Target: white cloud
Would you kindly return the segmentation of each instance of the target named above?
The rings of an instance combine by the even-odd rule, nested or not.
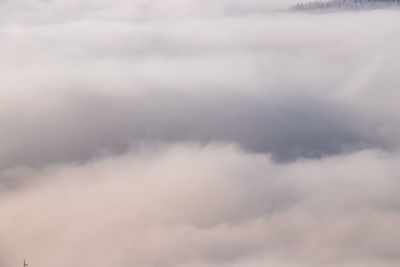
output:
[[[28,172],[34,182],[1,194],[0,249],[6,253],[2,258],[5,265],[12,265],[23,255],[29,257],[35,266],[110,266],[131,264],[137,266],[246,266],[253,264],[257,266],[338,266],[374,266],[379,261],[381,266],[392,266],[399,256],[397,229],[399,221],[398,172],[399,156],[377,151],[364,151],[317,160],[304,160],[287,164],[275,164],[268,156],[248,154],[231,146],[214,145],[205,147],[184,144],[176,146],[150,149],[119,156],[101,159],[82,165],[59,166]],[[14,176],[24,176],[20,170]]]
[[[89,10],[105,8],[110,2],[90,2],[87,9],[79,2],[69,4],[84,14],[69,21],[69,15],[56,16],[63,22],[39,24],[3,23],[0,28],[2,39],[0,68],[3,74],[0,96],[1,110],[0,123],[4,126],[1,135],[0,157],[3,167],[87,159],[104,150],[119,151],[133,143],[156,140],[165,142],[188,140],[235,142],[252,151],[269,152],[282,159],[292,159],[299,156],[320,156],[339,152],[346,148],[355,149],[368,147],[393,148],[398,147],[399,127],[396,89],[398,62],[395,57],[400,39],[396,26],[399,22],[397,11],[386,10],[316,14],[280,12],[256,15],[250,12],[238,17],[223,13],[218,16],[192,16],[161,21],[154,19],[143,21],[128,19],[119,20],[123,14],[116,13],[106,20],[90,16]],[[43,4],[42,8],[68,3],[60,1]],[[22,16],[38,12],[26,8],[19,11]],[[3,9],[16,2],[3,3]],[[116,7],[127,3],[117,2]]]
[[[213,267],[220,266],[247,267],[380,266],[387,267],[398,266],[400,252],[397,232],[399,203],[397,174],[399,162],[400,126],[398,102],[398,49],[400,41],[398,11],[389,9],[351,12],[308,13],[283,11],[297,1],[281,1],[203,1],[197,0],[141,1],[22,1],[10,0],[0,2],[0,179],[0,266],[13,266],[24,256],[29,258],[33,266],[92,267],[127,265],[149,267],[158,266]]]

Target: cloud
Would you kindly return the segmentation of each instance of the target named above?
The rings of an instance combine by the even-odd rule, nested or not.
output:
[[[139,22],[134,19],[119,20],[120,14],[116,13],[108,20],[90,16],[92,11],[108,7],[109,1],[89,3],[85,9],[80,2],[71,2],[70,7],[84,13],[69,21],[70,14],[59,15],[64,23],[25,24],[21,22],[2,25],[2,61],[0,65],[4,78],[1,82],[2,127],[0,156],[2,168],[23,165],[43,166],[57,162],[79,161],[90,159],[103,151],[122,152],[141,142],[211,141],[234,142],[252,152],[272,153],[278,160],[292,160],[298,157],[316,157],[365,148],[391,149],[398,146],[399,128],[396,97],[398,61],[395,56],[400,39],[396,26],[399,22],[397,11],[390,10],[353,13],[320,14],[316,15],[282,12],[262,16],[251,13],[238,17],[223,13],[218,16],[184,17],[160,22],[154,19]],[[65,1],[41,3],[41,9],[61,7]],[[4,3],[5,7],[14,6],[12,1]],[[32,11],[23,10],[21,14],[28,16]],[[246,3],[237,0],[241,7]],[[116,7],[127,3],[122,1]]]
[[[101,0],[95,1],[91,0],[83,2],[78,0],[65,1],[63,0],[29,0],[22,2],[15,0],[4,0],[0,2],[2,6],[3,14],[1,21],[7,22],[38,23],[49,23],[71,21],[88,18],[112,20],[132,20],[137,21],[160,20],[172,20],[188,18],[196,18],[230,16],[238,16],[269,13],[272,11],[283,10],[297,3],[297,0],[273,0],[269,1],[251,0],[245,1],[241,0],[223,1],[218,2],[207,0],[172,0],[168,2],[157,0],[153,1],[145,0],[130,1],[126,0],[111,1],[107,0]]]
[[[288,9],[298,1],[245,1],[155,0],[124,1],[5,0],[0,2],[0,89],[0,266],[10,266],[27,256],[33,266],[92,267],[127,265],[149,267],[161,266],[210,267],[222,266],[247,267],[380,266],[387,267],[398,266],[399,260],[397,226],[399,222],[398,172],[400,131],[399,108],[398,49],[400,42],[398,9],[320,13],[292,12]]]
[[[115,157],[108,157],[80,165],[62,165],[33,171],[14,171],[14,176],[35,176],[35,182],[1,194],[0,208],[1,250],[7,253],[2,258],[7,265],[17,262],[21,254],[29,257],[35,266],[107,266],[116,265],[155,266],[270,266],[376,266],[394,266],[399,258],[397,228],[399,220],[398,174],[399,156],[379,151],[364,151],[317,160],[306,160],[285,164],[277,164],[266,155],[249,154],[232,146],[211,145],[205,146],[183,144],[144,150]]]

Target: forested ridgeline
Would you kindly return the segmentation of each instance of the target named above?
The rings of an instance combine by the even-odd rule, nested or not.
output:
[[[357,9],[364,8],[362,9],[375,8],[381,8],[393,6],[400,6],[400,0],[333,0],[329,1],[319,1],[304,3],[300,3],[293,7],[294,10],[313,10],[334,9]]]

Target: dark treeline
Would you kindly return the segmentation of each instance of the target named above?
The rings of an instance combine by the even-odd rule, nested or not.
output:
[[[396,5],[400,5],[400,0],[333,0],[329,1],[318,1],[306,3],[300,3],[296,5],[293,9],[298,10],[308,10],[329,9],[349,9],[372,8],[380,8],[392,6]]]

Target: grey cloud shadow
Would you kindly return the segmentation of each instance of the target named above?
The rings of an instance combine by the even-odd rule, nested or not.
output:
[[[130,97],[104,96],[98,94],[84,93],[83,92],[68,93],[65,102],[54,111],[39,117],[37,121],[23,121],[17,129],[9,127],[9,135],[19,140],[0,154],[2,168],[20,165],[40,166],[59,162],[84,161],[104,152],[121,153],[146,143],[161,143],[188,142],[211,143],[215,142],[228,143],[236,143],[246,150],[256,153],[270,153],[277,161],[290,161],[299,158],[316,158],[339,153],[345,150],[360,149],[371,147],[385,148],[385,141],[364,134],[352,124],[351,111],[331,104],[299,97],[271,99],[261,94],[249,96],[238,93],[226,92],[207,95],[159,92]]]

